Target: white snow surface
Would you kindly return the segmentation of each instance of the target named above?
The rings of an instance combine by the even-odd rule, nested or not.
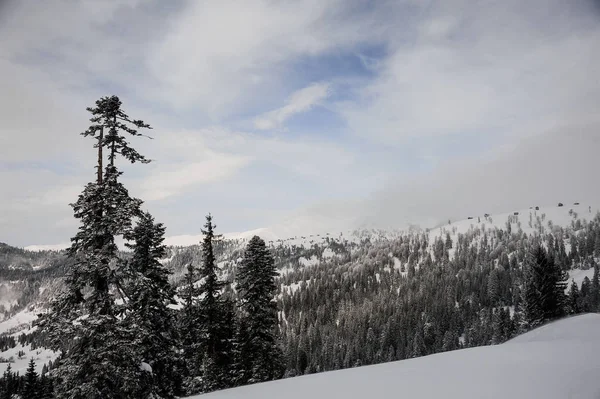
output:
[[[17,346],[0,353],[0,374],[4,373],[10,364],[12,371],[17,372],[21,375],[24,375],[28,366],[30,359],[33,358],[36,364],[36,370],[39,374],[42,370],[45,363],[46,365],[49,361],[57,358],[59,354],[48,349],[44,348],[31,349],[31,345],[25,345],[17,344]],[[19,351],[21,351],[25,354],[21,357],[18,357]]]
[[[452,399],[475,398],[498,399],[529,399],[533,398],[556,399],[591,399],[600,397],[600,314],[586,314],[561,320],[541,327],[500,345],[459,350],[408,360],[293,378],[243,387],[191,397],[198,399],[278,399],[284,396],[288,399],[325,398],[363,399],[387,399],[402,397],[414,399]]]
[[[578,269],[573,269],[568,271],[569,278],[568,279],[568,283],[566,288],[567,292],[570,288],[573,281],[577,284],[578,288],[581,288],[581,285],[586,276],[591,280],[594,274],[594,270],[595,269],[591,268],[586,270]]]
[[[19,332],[23,330],[28,330],[31,326],[33,321],[37,320],[37,312],[35,311],[24,310],[17,313],[13,316],[1,322],[0,323],[0,334],[9,332],[13,333]],[[1,351],[0,354],[1,357]]]

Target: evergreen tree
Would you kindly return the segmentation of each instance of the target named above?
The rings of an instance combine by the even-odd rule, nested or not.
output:
[[[591,310],[595,312],[600,310],[600,285],[599,266],[594,261],[594,271],[593,276],[591,282],[590,300],[590,304]]]
[[[203,263],[200,272],[202,283],[199,290],[201,297],[198,303],[201,331],[202,357],[202,383],[204,393],[231,386],[231,381],[229,373],[231,366],[232,336],[228,336],[231,326],[225,325],[228,321],[225,302],[222,296],[221,291],[225,284],[218,280],[216,260],[213,248],[214,240],[218,238],[214,231],[216,227],[212,221],[210,213],[206,218],[206,222],[202,232],[204,236],[202,246]]]
[[[567,300],[569,313],[572,314],[577,314],[581,312],[580,305],[580,295],[578,287],[573,279],[571,285],[569,292]]]
[[[128,191],[119,181],[120,172],[114,163],[118,154],[131,163],[149,161],[130,147],[122,132],[135,136],[141,136],[131,125],[140,128],[150,128],[144,122],[130,119],[122,110],[119,97],[113,96],[99,99],[95,108],[89,108],[92,125],[82,135],[97,140],[94,146],[98,151],[97,174],[96,181],[87,185],[73,207],[75,216],[81,223],[78,233],[74,236],[68,254],[72,262],[65,282],[66,289],[53,301],[50,312],[40,315],[40,326],[42,331],[47,334],[50,348],[63,353],[52,373],[56,378],[55,393],[56,398],[79,399],[138,397],[143,387],[144,371],[140,369],[141,360],[133,341],[136,332],[125,315],[126,299],[123,290],[124,282],[129,275],[127,263],[119,259],[115,236],[130,237],[133,218],[139,215],[140,200],[130,197]],[[103,150],[107,150],[108,164],[103,168]],[[123,299],[121,304],[115,303],[118,298]]]
[[[39,399],[52,399],[54,398],[53,391],[53,387],[52,380],[46,376],[47,375],[43,373],[40,379],[40,394],[38,398]]]
[[[525,284],[525,314],[526,320],[532,328],[546,321],[562,316],[565,310],[564,308],[565,302],[564,290],[566,285],[564,281],[565,277],[559,266],[555,262],[553,258],[547,255],[546,251],[540,245],[536,245],[527,260],[528,266],[528,273],[527,280]]]
[[[18,385],[17,376],[12,372],[12,368],[10,363],[9,363],[6,370],[3,374],[2,380],[3,382],[0,393],[1,394],[0,399],[12,399],[17,392]]]
[[[283,372],[282,355],[277,343],[277,329],[278,325],[277,312],[277,305],[273,298],[276,290],[275,278],[277,274],[273,257],[260,237],[254,236],[247,245],[243,258],[238,270],[237,277],[244,331],[238,338],[243,340],[240,344],[240,356],[242,360],[240,364],[241,383],[252,383],[266,381],[281,377]]]
[[[24,383],[23,388],[21,394],[21,399],[38,399],[41,395],[41,388],[39,384],[38,375],[35,368],[35,362],[33,358],[31,358],[24,378]]]
[[[186,393],[190,395],[201,392],[200,371],[200,366],[202,362],[202,355],[200,321],[198,305],[199,289],[195,285],[197,278],[197,271],[190,262],[187,267],[187,272],[184,277],[184,284],[179,295],[183,300],[183,306],[178,315],[178,322],[181,342],[183,349],[184,375],[184,389]]]
[[[174,311],[167,306],[174,303],[175,292],[167,277],[172,273],[158,261],[166,256],[166,248],[163,243],[165,228],[160,222],[155,224],[153,216],[148,213],[143,213],[132,233],[133,244],[126,244],[132,251],[132,257],[129,262],[132,274],[128,290],[129,299],[128,309],[131,313],[131,321],[136,327],[135,344],[141,356],[142,360],[150,366],[151,374],[145,384],[146,395],[152,397],[173,398],[179,389],[177,382],[180,373],[177,369],[177,359],[176,332],[174,324]]]

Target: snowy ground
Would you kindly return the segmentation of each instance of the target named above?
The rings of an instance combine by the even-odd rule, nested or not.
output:
[[[22,375],[25,373],[29,361],[32,357],[36,362],[36,368],[38,372],[41,372],[43,365],[56,358],[58,354],[50,350],[43,348],[38,348],[32,349],[30,345],[25,345],[17,344],[16,347],[8,349],[7,351],[0,351],[0,375],[5,371],[10,363],[12,369]],[[32,327],[32,323],[37,319],[38,310],[31,310],[26,309],[16,314],[12,317],[4,321],[0,322],[0,334],[5,333],[9,334],[17,338],[20,334],[32,332],[36,327]],[[18,356],[20,351],[23,356]]]
[[[303,399],[307,398],[382,399],[404,397],[413,399],[422,398],[462,399],[467,398],[506,399],[533,398],[556,399],[589,399],[600,398],[600,314],[586,314],[558,321],[530,332],[501,345],[468,349],[438,354],[421,358],[300,377],[243,387],[194,397],[200,399],[228,399],[233,398],[256,399]]]
[[[36,369],[39,374],[42,370],[43,366],[51,360],[57,359],[58,354],[46,348],[40,348],[32,349],[30,345],[21,346],[23,345],[17,343],[17,346],[6,351],[0,353],[0,374],[4,373],[10,363],[13,372],[17,372],[21,375],[24,375],[28,366],[30,359],[33,358],[36,363]],[[18,356],[20,351],[23,356]]]
[[[578,269],[568,270],[569,277],[567,286],[565,290],[567,293],[573,281],[577,284],[578,288],[581,288],[581,285],[586,276],[591,280],[594,273],[594,268],[586,270]]]

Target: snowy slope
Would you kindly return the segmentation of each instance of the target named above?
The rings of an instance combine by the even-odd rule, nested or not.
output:
[[[537,217],[543,218],[542,225],[545,231],[549,231],[548,222],[551,221],[553,225],[565,227],[569,226],[573,220],[579,219],[584,220],[592,220],[600,210],[599,206],[592,206],[584,204],[576,205],[565,204],[563,207],[553,206],[541,207],[537,211],[534,206],[532,209],[524,209],[498,214],[490,214],[487,218],[483,215],[471,215],[472,219],[466,219],[439,226],[430,230],[430,239],[444,235],[448,232],[452,235],[463,234],[476,227],[485,227],[485,229],[506,229],[506,224],[510,217],[513,219],[512,228],[516,230],[519,222],[524,233],[531,234],[537,231],[535,227],[535,221]],[[530,216],[532,221],[532,227],[529,226]]]
[[[47,362],[57,358],[58,354],[48,349],[42,348],[32,348],[30,344],[24,345],[18,343],[16,346],[5,351],[0,351],[0,375],[6,370],[9,364],[14,372],[19,372],[20,376],[24,374],[28,365],[29,360],[32,358],[36,361],[36,368],[39,373]],[[31,325],[37,318],[38,309],[26,309],[5,320],[0,323],[0,334],[9,334],[16,337],[23,333],[30,333],[36,328]],[[23,356],[18,356],[20,352]]]
[[[531,398],[560,399],[570,398],[585,399],[600,398],[600,314],[586,314],[552,323],[497,346],[482,347],[449,352],[408,360],[294,378],[244,387],[192,397],[199,399],[271,399],[342,398],[346,399],[429,398],[461,399],[466,398],[507,399]]]

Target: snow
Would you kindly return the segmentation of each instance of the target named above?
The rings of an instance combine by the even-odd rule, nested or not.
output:
[[[30,359],[33,358],[36,363],[36,372],[41,373],[43,366],[48,363],[48,361],[56,359],[58,357],[58,353],[52,351],[44,348],[37,348],[33,351],[30,345],[21,346],[23,345],[19,344],[13,348],[11,348],[6,351],[0,353],[0,375],[7,369],[9,364],[14,372],[19,372],[20,375],[24,375],[28,366]],[[18,356],[19,351],[23,351],[24,355],[21,357]],[[6,361],[10,359],[10,362]]]
[[[59,251],[64,250],[69,248],[71,244],[69,243],[62,243],[60,244],[38,245],[32,245],[24,247],[23,249],[30,251],[38,252],[43,251]]]
[[[329,259],[334,257],[338,255],[330,248],[328,246],[323,252],[322,257],[325,259]]]
[[[24,375],[28,366],[30,359],[33,358],[36,363],[36,372],[41,373],[43,366],[51,360],[57,359],[58,354],[48,349],[43,348],[39,348],[32,350],[30,345],[23,346],[19,344],[14,348],[12,348],[4,352],[0,352],[0,358],[3,358],[0,362],[0,374],[4,372],[8,367],[9,363],[14,373],[17,372],[21,375]],[[23,351],[24,355],[21,357],[17,356],[19,351]],[[9,358],[11,362],[6,362]]]
[[[586,276],[591,280],[594,274],[594,270],[595,269],[591,268],[587,270],[578,269],[568,270],[569,277],[568,282],[566,290],[569,290],[573,280],[574,280],[578,287],[581,288],[581,284]]]
[[[140,367],[141,370],[144,371],[151,373],[153,372],[152,368],[149,364],[145,362],[141,362]]]
[[[243,232],[232,232],[223,234],[224,239],[237,240],[250,240],[253,236],[257,235],[266,241],[277,240],[279,237],[271,232],[270,229],[262,228],[252,230]],[[195,235],[179,235],[166,237],[164,243],[169,246],[187,246],[199,244],[204,238],[203,234],[197,234]]]
[[[37,319],[37,312],[31,312],[28,310],[24,310],[5,320],[0,323],[0,334],[5,333],[11,333],[27,329],[31,326],[31,323]]]
[[[307,281],[302,281],[293,283],[289,285],[287,285],[281,284],[281,290],[282,292],[287,291],[288,295],[292,295],[301,288],[302,284],[306,284],[307,288],[309,286],[311,282],[310,280],[305,280]]]
[[[497,214],[491,214],[489,218],[485,218],[484,215],[472,215],[472,219],[467,219],[439,226],[430,230],[430,243],[436,236],[444,238],[447,231],[453,239],[459,234],[463,234],[476,227],[485,227],[485,229],[506,229],[506,224],[510,216],[520,222],[522,231],[527,234],[534,234],[537,230],[535,225],[537,217],[544,215],[544,219],[541,223],[545,231],[548,231],[548,221],[552,221],[553,225],[565,227],[570,226],[571,222],[575,220],[574,215],[569,215],[571,208],[575,212],[578,219],[585,220],[592,220],[600,209],[596,206],[591,206],[591,213],[587,205],[573,205],[565,204],[563,207],[553,206],[540,207],[540,210],[535,210],[535,206],[531,209],[518,210]],[[511,228],[517,229],[517,223],[512,223]],[[530,214],[532,218],[532,227],[529,227]],[[516,211],[519,215],[513,215]]]
[[[466,349],[396,362],[332,372],[322,373],[231,389],[193,397],[199,399],[278,399],[283,395],[288,399],[325,398],[362,399],[366,398],[381,399],[407,397],[414,399],[423,398],[445,398],[528,399],[532,398],[559,399],[569,398],[588,399],[600,397],[600,385],[598,378],[600,361],[600,314],[587,314],[561,320],[539,328],[501,345]]]
[[[308,267],[317,265],[319,262],[318,258],[314,255],[309,259],[308,259],[304,257],[300,257],[299,259],[299,263],[303,266]]]
[[[399,270],[401,270],[402,266],[402,264],[399,258],[395,257],[393,257],[394,267],[394,269]]]

